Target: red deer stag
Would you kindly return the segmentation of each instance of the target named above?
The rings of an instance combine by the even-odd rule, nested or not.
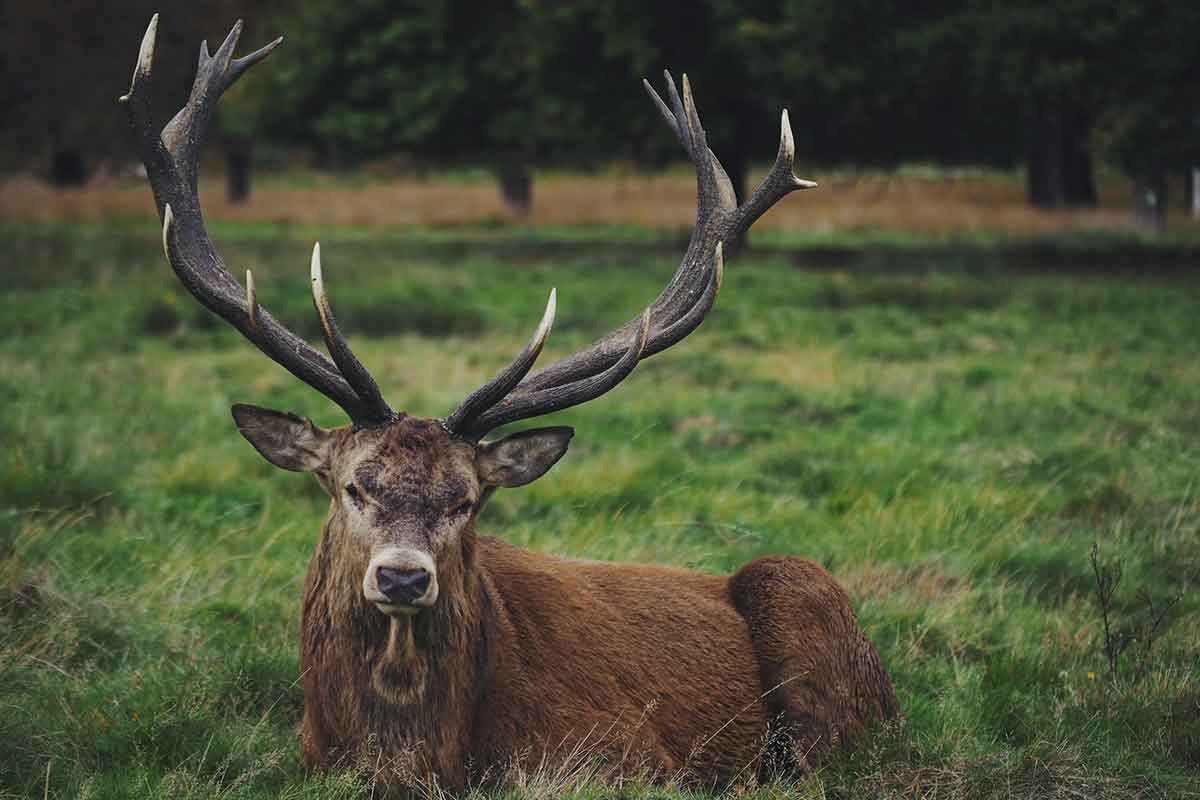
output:
[[[549,426],[486,442],[493,429],[596,399],[627,377],[639,361],[678,343],[703,321],[722,283],[722,249],[790,191],[815,185],[793,176],[793,138],[785,111],[777,162],[750,198],[738,206],[729,178],[707,145],[686,76],[680,94],[668,73],[666,102],[646,83],[649,95],[697,168],[698,218],[682,263],[666,288],[646,311],[591,345],[531,375],[555,317],[554,291],[529,345],[497,376],[474,392],[443,420],[395,413],[340,333],[323,285],[319,247],[312,252],[312,294],[331,361],[260,307],[249,271],[244,288],[230,275],[206,231],[197,194],[197,158],[219,97],[245,70],[269,55],[280,39],[243,58],[233,58],[240,21],[213,56],[204,44],[189,101],[159,133],[148,108],[157,17],[145,34],[129,93],[125,97],[162,222],[163,247],[174,272],[191,293],[276,362],[343,408],[352,424],[329,431],[294,415],[238,404],[231,409],[239,430],[268,462],[288,470],[312,472],[331,497],[330,511],[306,578],[302,618],[303,748],[307,764],[322,770],[369,756],[372,763],[405,763],[442,787],[460,789],[512,767],[530,767],[588,753],[617,771],[634,769],[721,786],[763,763],[768,729],[787,763],[804,770],[834,748],[848,747],[874,721],[898,712],[894,689],[874,647],[860,630],[847,595],[827,572],[809,561],[785,556],[757,559],[729,577],[658,566],[580,561],[542,555],[475,533],[475,517],[495,488],[524,486],[544,474],[565,454],[573,429]]]

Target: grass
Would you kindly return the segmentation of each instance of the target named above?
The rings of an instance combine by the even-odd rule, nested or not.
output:
[[[687,343],[646,363],[613,395],[555,418],[579,429],[569,457],[538,484],[496,496],[479,527],[522,545],[578,557],[655,561],[723,573],[762,553],[797,553],[824,563],[848,589],[897,686],[907,719],[797,786],[771,785],[745,790],[760,797],[1200,797],[1200,358],[1200,281],[1186,272],[1040,274],[975,264],[949,248],[907,259],[900,270],[871,265],[806,271],[767,250],[733,261],[714,314]],[[297,633],[301,582],[326,505],[315,481],[268,467],[235,433],[227,407],[240,400],[308,413],[323,424],[341,424],[335,409],[203,313],[168,272],[153,229],[4,223],[0,327],[0,797],[370,797],[371,784],[349,773],[308,779],[300,766]],[[586,247],[511,263],[478,247],[449,259],[356,235],[325,240],[326,275],[341,322],[395,407],[440,416],[522,346],[550,286],[559,286],[559,323],[545,359],[559,355],[636,313],[668,278],[676,260],[651,249],[597,259]],[[230,264],[255,267],[260,301],[297,330],[314,335],[305,268],[309,242],[247,222],[218,236]],[[659,795],[661,791],[532,776],[518,782],[518,797]],[[1112,634],[1128,644],[1110,672],[1090,555],[1094,544],[1103,563],[1123,567],[1110,607]],[[1153,642],[1145,642],[1147,613],[1178,598]]]

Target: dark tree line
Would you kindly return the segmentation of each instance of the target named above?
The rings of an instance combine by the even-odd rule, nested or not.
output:
[[[577,0],[567,4],[538,0],[274,0],[199,0],[166,9],[160,26],[160,80],[164,108],[183,99],[199,38],[220,38],[236,16],[248,13],[247,46],[283,31],[288,41],[253,82],[237,87],[220,120],[230,166],[248,165],[254,139],[309,148],[331,167],[401,152],[430,165],[470,163],[492,167],[515,207],[529,203],[531,167],[550,164],[589,165],[620,157],[651,164],[679,158],[637,85],[643,76],[656,80],[663,67],[690,74],[712,130],[709,135],[739,190],[752,161],[769,159],[775,145],[777,109],[789,107],[802,160],[887,166],[909,160],[1025,167],[1029,202],[1047,210],[1095,204],[1095,169],[1104,161],[1136,178],[1140,199],[1164,208],[1166,176],[1200,162],[1200,4],[1152,0],[1129,4],[1120,0],[840,0],[663,0]],[[142,0],[67,0],[54,4],[13,1],[18,24],[0,26],[0,97],[14,122],[1,133],[7,165],[36,157],[61,182],[81,178],[89,162],[124,154],[123,121],[110,102],[128,80],[128,43],[138,38],[154,6]]]

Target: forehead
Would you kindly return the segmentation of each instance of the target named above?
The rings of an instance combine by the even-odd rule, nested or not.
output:
[[[440,485],[448,483],[462,483],[475,477],[474,446],[451,436],[437,420],[404,416],[387,427],[354,431],[347,429],[339,444],[336,460],[345,477],[359,482],[368,490],[403,485]]]

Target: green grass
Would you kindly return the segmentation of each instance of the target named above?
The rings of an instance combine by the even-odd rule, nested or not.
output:
[[[825,564],[846,586],[894,678],[907,718],[793,790],[811,797],[1200,797],[1200,358],[1200,280],[1184,271],[1155,275],[1150,247],[1141,274],[1115,277],[1079,270],[1057,276],[976,264],[950,246],[905,258],[900,269],[875,260],[852,269],[799,270],[784,254],[749,253],[729,265],[724,292],[708,322],[683,345],[646,363],[612,395],[554,419],[579,429],[570,454],[546,479],[494,499],[479,527],[524,546],[581,557],[652,561],[723,572],[764,553],[801,554]],[[341,424],[333,407],[206,316],[169,274],[153,229],[6,226],[0,302],[0,797],[368,797],[371,789],[349,774],[306,779],[300,763],[297,633],[301,582],[326,506],[315,481],[268,467],[235,432],[227,407],[241,400],[307,413],[323,424]],[[669,277],[676,260],[656,251],[564,248],[513,263],[480,247],[413,254],[389,237],[325,236],[326,279],[341,323],[397,408],[439,416],[516,351],[534,326],[549,287],[559,286],[559,320],[548,359],[633,316]],[[228,262],[255,270],[260,301],[300,332],[315,334],[306,273],[308,242],[266,226],[221,232]],[[1130,644],[1109,675],[1089,553],[1095,543],[1103,562],[1124,567],[1111,621]],[[1147,606],[1180,598],[1147,650]]]

